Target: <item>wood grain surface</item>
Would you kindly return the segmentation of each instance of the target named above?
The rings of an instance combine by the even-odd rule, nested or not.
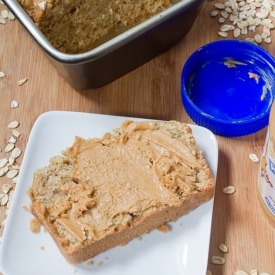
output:
[[[17,20],[8,22],[4,25],[0,25],[0,71],[5,72],[6,77],[0,79],[0,146],[2,150],[0,158],[7,156],[3,151],[11,134],[11,130],[6,126],[12,121],[17,119],[20,123],[18,130],[22,133],[16,145],[24,151],[17,162],[21,163],[31,129],[38,116],[47,111],[56,110],[76,111],[147,118],[168,120],[173,119],[189,123],[193,123],[183,109],[180,98],[180,76],[183,65],[191,53],[199,47],[209,42],[221,39],[217,34],[220,26],[216,18],[211,18],[210,13],[213,9],[213,2],[205,2],[201,11],[194,25],[186,37],[171,49],[110,84],[95,90],[77,91],[64,81],[38,46]],[[238,138],[229,138],[217,136],[219,148],[219,161],[210,244],[208,269],[215,275],[233,275],[237,269],[242,269],[249,273],[253,269],[275,275],[275,230],[264,215],[257,199],[256,187],[257,183],[258,165],[249,159],[249,154],[254,153],[260,156],[264,143],[266,128],[254,134]],[[227,262],[223,265],[213,265],[210,260],[212,256],[224,256]],[[236,193],[229,196],[224,195],[220,190],[229,185],[236,186]],[[275,56],[275,37],[272,33],[274,42],[270,44],[263,43],[260,45]],[[0,206],[0,219],[1,223],[6,217],[6,206]],[[221,242],[228,246],[229,251],[225,254],[219,251],[218,246]],[[19,108],[11,109],[10,104],[12,100],[18,100]],[[27,82],[21,86],[16,85],[21,78],[28,78]],[[4,177],[0,177],[0,185],[11,181]],[[0,4],[0,11],[6,7]],[[0,236],[5,228],[1,226]]]

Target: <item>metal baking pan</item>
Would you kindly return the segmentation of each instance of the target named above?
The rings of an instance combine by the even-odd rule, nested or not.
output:
[[[17,18],[38,44],[49,58],[54,66],[69,84],[77,90],[92,89],[103,86],[111,82],[170,48],[182,39],[190,30],[199,12],[204,0],[182,0],[174,4],[151,18],[104,43],[94,49],[82,54],[65,54],[55,49],[38,28],[19,4],[14,0],[3,0],[5,4]]]

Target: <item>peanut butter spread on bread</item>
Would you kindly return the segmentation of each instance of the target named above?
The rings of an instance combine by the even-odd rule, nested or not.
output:
[[[53,225],[52,230],[64,247],[73,248],[81,246],[83,242],[101,240],[107,236],[131,227],[157,212],[168,207],[180,207],[183,201],[193,194],[204,191],[206,185],[202,183],[200,172],[206,164],[204,160],[200,162],[201,152],[194,149],[195,141],[191,134],[191,130],[187,125],[185,128],[187,139],[183,141],[178,134],[178,125],[165,130],[162,123],[152,122],[141,122],[125,121],[120,128],[114,130],[114,134],[107,133],[101,138],[84,139],[77,136],[72,146],[66,149],[62,156],[52,157],[49,166],[42,168],[35,173],[32,187],[29,192],[32,202],[32,209],[43,209],[43,211],[34,211],[40,220],[46,220]],[[213,179],[209,177],[205,181]]]

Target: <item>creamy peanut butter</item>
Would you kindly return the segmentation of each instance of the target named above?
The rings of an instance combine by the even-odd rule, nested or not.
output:
[[[76,136],[74,144],[63,153],[74,166],[69,178],[63,178],[60,189],[67,194],[70,205],[61,202],[54,207],[60,206],[59,211],[53,209],[57,219],[55,223],[60,234],[70,234],[76,241],[82,241],[86,239],[98,240],[124,227],[129,226],[137,219],[142,219],[162,207],[180,205],[182,201],[182,197],[186,196],[191,192],[196,192],[196,172],[201,166],[194,155],[185,144],[165,131],[155,129],[154,123],[140,122],[127,122],[125,131],[116,135],[106,134],[103,138],[85,139]]]

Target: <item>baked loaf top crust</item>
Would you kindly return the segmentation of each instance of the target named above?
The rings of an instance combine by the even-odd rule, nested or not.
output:
[[[139,122],[125,121],[120,128],[114,130],[114,134],[107,133],[101,138],[84,139],[76,136],[74,144],[65,151],[62,156],[53,157],[48,166],[40,169],[36,172],[29,193],[31,200],[31,210],[34,215],[49,231],[67,260],[73,263],[81,262],[111,247],[124,244],[130,240],[186,213],[210,199],[214,193],[214,181],[201,151],[197,146],[190,127],[186,124],[174,121],[162,122]]]
[[[140,23],[155,14],[166,8],[171,4],[171,0],[65,0],[17,0],[56,49],[62,52],[72,54],[85,52],[99,44],[94,44],[97,40],[100,44],[105,40],[99,41],[103,36],[106,41],[130,27]]]

